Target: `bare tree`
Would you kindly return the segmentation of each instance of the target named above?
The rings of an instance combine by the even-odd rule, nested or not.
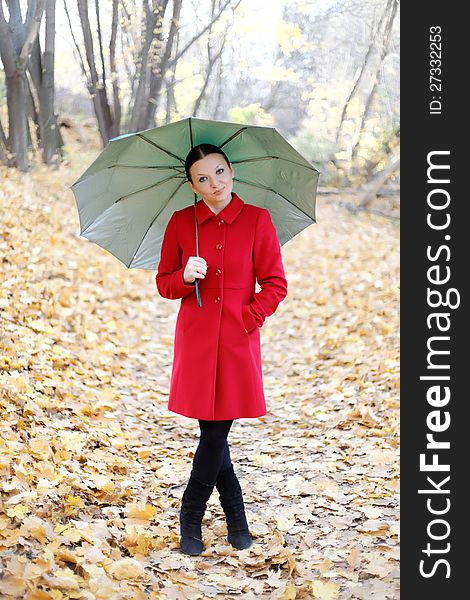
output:
[[[380,44],[383,38],[383,29],[391,6],[395,0],[388,0],[378,21],[373,26],[371,33],[369,45],[362,64],[358,70],[352,87],[344,104],[337,130],[336,139],[336,145],[338,146],[340,142],[340,138],[348,109],[353,99],[357,94],[364,80],[372,62],[377,52],[377,43]]]
[[[207,61],[203,85],[195,102],[192,115],[196,117],[208,90],[209,83],[215,66],[220,59],[224,50],[227,36],[228,24],[225,28],[223,36],[218,48],[215,52],[211,39],[212,27],[212,22],[211,24],[207,41]],[[216,4],[215,0],[212,0],[211,5],[211,18],[213,21],[216,13]],[[237,7],[240,2],[238,2],[234,9]],[[218,8],[220,10],[220,3]]]
[[[136,74],[138,83],[133,103],[132,112],[129,124],[129,131],[135,131],[147,128],[145,116],[148,99],[148,93],[152,71],[152,69],[158,69],[163,36],[163,21],[168,3],[168,0],[152,0],[152,5],[150,8],[147,1],[143,0],[143,13],[145,16],[145,21],[142,33],[143,42],[141,46],[140,54],[137,61],[137,67]],[[173,16],[179,16],[179,11],[181,7],[181,0],[175,0],[173,12]],[[170,32],[173,41],[177,24],[172,20]],[[167,43],[166,52],[171,51],[171,46]],[[151,51],[153,54],[153,65],[152,60]]]
[[[221,108],[222,103],[223,83],[223,69],[222,60],[219,60],[217,64],[217,69],[215,79],[215,86],[214,86],[216,90],[214,94],[215,100],[213,104],[212,115],[212,119],[218,119]]]
[[[357,133],[356,141],[353,147],[351,161],[353,165],[356,161],[361,139],[361,134],[365,129],[366,122],[369,117],[379,82],[380,72],[383,64],[389,52],[390,48],[391,34],[398,9],[398,0],[393,0],[386,5],[389,10],[386,21],[380,58],[377,62],[374,75],[372,79],[372,85],[367,97],[365,103],[360,126]]]
[[[174,91],[176,83],[176,68],[177,64],[173,62],[173,66],[169,69],[168,74],[165,80],[166,102],[166,107],[165,124],[169,124],[171,121],[171,114],[172,110],[177,110],[176,100]],[[176,36],[175,45],[175,52],[178,52],[179,46],[180,36],[178,31]]]
[[[40,141],[43,162],[47,164],[58,163],[58,159],[62,152],[63,142],[57,122],[57,116],[54,110],[54,99],[55,95],[54,76],[55,34],[55,18],[56,0],[47,0],[45,11],[45,39],[44,52],[42,52],[39,37],[35,39],[28,68],[37,96],[36,103],[33,98],[33,106],[37,104],[35,112],[38,131],[37,136]]]
[[[83,37],[83,42],[85,53],[85,60],[75,37],[66,1],[64,0],[64,7],[67,15],[72,36],[79,59],[82,72],[86,80],[86,84],[92,99],[101,137],[104,144],[108,142],[110,138],[119,133],[120,127],[120,106],[117,80],[117,75],[113,68],[115,68],[115,56],[117,28],[117,6],[118,0],[113,0],[113,6],[110,45],[110,56],[113,105],[111,105],[108,99],[106,73],[101,26],[99,0],[94,0],[97,25],[97,30],[99,53],[99,58],[101,65],[101,77],[97,70],[93,36],[90,23],[88,8],[88,0],[77,0],[77,4]]]
[[[168,0],[141,0],[141,10],[140,31],[135,31],[132,23],[137,7],[135,0],[129,0],[128,6],[123,0],[113,0],[113,14],[112,18],[109,55],[112,87],[112,94],[108,93],[109,80],[106,76],[103,35],[101,22],[99,0],[94,0],[96,32],[93,36],[88,10],[88,0],[77,0],[83,42],[82,46],[78,43],[65,0],[64,4],[79,63],[92,99],[103,144],[107,143],[111,137],[118,135],[123,127],[121,113],[121,101],[117,79],[117,64],[116,51],[118,35],[121,37],[121,47],[123,55],[131,53],[132,61],[125,61],[124,68],[130,84],[129,110],[126,115],[125,129],[130,133],[152,127],[155,123],[155,114],[167,74],[172,72],[178,61],[200,37],[205,34],[235,0],[227,0],[214,11],[209,22],[180,48],[175,51],[178,38],[179,23],[183,0],[173,0],[173,6],[167,35],[165,37],[163,23],[168,9]],[[118,4],[122,14],[122,20],[118,15]],[[167,91],[172,87],[166,86]]]
[[[174,10],[170,30],[161,59],[157,58],[155,66],[152,70],[150,82],[149,95],[145,116],[139,124],[145,128],[151,127],[154,122],[156,110],[161,89],[167,70],[171,68],[189,49],[198,40],[211,29],[214,23],[220,19],[226,9],[231,6],[233,0],[227,0],[219,6],[216,12],[212,14],[209,23],[201,30],[192,37],[175,55],[172,59],[170,59],[173,45],[175,40],[175,36],[179,21],[182,0],[174,0]],[[237,6],[241,1],[238,0]]]
[[[280,92],[281,91],[282,81],[276,80],[272,82],[269,92],[267,96],[264,100],[261,105],[266,112],[270,112],[275,106]],[[283,59],[283,53],[279,44],[278,46],[275,59],[275,64]]]
[[[6,157],[10,166],[15,166],[22,171],[27,171],[29,167],[28,154],[28,140],[30,136],[28,121],[28,88],[26,73],[32,48],[38,34],[46,0],[31,0],[28,4],[25,21],[23,22],[19,0],[5,0],[9,13],[9,22],[6,21],[4,10],[4,0],[0,0],[0,54],[4,67],[6,81],[9,133],[7,139],[1,126],[0,144],[2,144],[2,155]]]

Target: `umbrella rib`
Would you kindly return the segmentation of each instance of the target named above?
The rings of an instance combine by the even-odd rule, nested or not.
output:
[[[114,201],[114,205],[115,204],[122,200],[140,192],[150,189],[168,181],[172,179],[178,178],[174,175],[171,176],[156,183],[146,187],[140,189],[123,196]],[[88,229],[93,225],[92,221],[85,230],[81,231],[80,234],[81,235],[85,234]],[[186,181],[186,176],[183,181],[182,180],[181,185]]]
[[[149,226],[137,248],[134,253],[132,258],[128,266],[128,269],[134,260],[143,242],[154,222],[178,191],[184,183],[183,180],[176,188],[173,192],[169,197],[166,203],[157,210],[157,212],[151,221]]]
[[[140,138],[146,142],[154,146],[160,150],[177,159],[184,164],[184,160],[180,157],[150,140],[143,135],[141,134],[135,134],[137,135],[135,136]]]
[[[267,156],[259,157],[255,157],[248,159],[244,159],[231,161],[233,165],[246,162],[251,162],[260,160],[273,159],[278,159],[286,161],[308,169],[313,170],[319,172],[313,166],[300,163],[280,156],[269,155]]]
[[[145,191],[154,187],[156,187],[173,179],[177,178],[177,176],[173,175],[170,176],[160,181],[149,186],[144,187],[140,189],[125,195],[115,200],[114,204],[122,200],[140,192]],[[184,177],[184,180],[186,180],[186,177]]]
[[[119,167],[133,168],[146,169],[167,169],[178,170],[182,168],[180,165],[176,166],[172,165],[166,166],[160,166],[156,165],[152,166],[136,165],[117,164],[113,165],[109,165],[107,168],[109,169]]]
[[[242,183],[265,190],[270,191],[280,196],[288,202],[294,207],[298,210],[302,212],[306,217],[312,220],[312,223],[316,223],[315,219],[309,215],[299,207],[289,200],[289,199],[279,192],[267,186],[263,186],[258,184],[251,183],[234,177],[233,180]]]
[[[192,150],[194,144],[193,143],[193,139],[192,124],[191,117],[189,117],[189,124],[190,140],[190,144]]]
[[[249,128],[245,126],[240,129],[222,143],[218,145],[221,148],[226,144],[245,130]]]

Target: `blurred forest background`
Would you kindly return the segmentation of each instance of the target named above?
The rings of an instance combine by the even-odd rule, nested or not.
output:
[[[320,2],[304,0],[209,0],[202,2],[187,0],[85,0],[57,2],[53,0],[1,0],[0,7],[0,162],[24,171],[39,161],[52,165],[68,159],[66,129],[88,149],[105,145],[111,137],[164,124],[189,116],[273,126],[322,173],[321,185],[352,186],[383,194],[397,192],[399,161],[399,0],[327,0]]]
[[[122,600],[181,600],[211,598],[258,600],[397,600],[399,596],[399,0],[0,0],[0,598],[21,600],[111,599]],[[238,552],[227,543],[225,519],[216,492],[210,499],[202,526],[206,549],[197,559],[179,553],[178,512],[199,436],[198,422],[167,411],[177,304],[157,296],[154,270],[128,269],[108,251],[80,237],[76,204],[70,187],[114,136],[172,122],[187,116],[273,126],[320,171],[317,221],[281,248],[290,294],[262,328],[263,378],[268,410],[266,417],[236,421],[229,436],[231,455],[242,489],[254,545]]]

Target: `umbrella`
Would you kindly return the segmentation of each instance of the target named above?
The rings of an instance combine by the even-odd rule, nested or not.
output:
[[[80,235],[104,248],[130,268],[157,269],[164,232],[173,212],[196,203],[196,196],[187,183],[184,161],[191,148],[201,143],[215,144],[224,150],[235,169],[233,190],[248,203],[269,209],[281,246],[316,220],[316,194],[319,172],[272,127],[249,125],[189,117],[170,124],[113,138],[96,159],[71,187],[77,203],[80,223]],[[195,218],[196,253],[198,256],[198,240],[197,223]],[[198,284],[196,279],[196,290],[200,307]]]

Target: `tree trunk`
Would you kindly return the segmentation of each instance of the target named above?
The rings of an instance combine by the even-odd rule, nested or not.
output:
[[[148,11],[146,0],[144,0],[144,4],[146,12],[146,27],[143,36],[144,39],[138,63],[140,67],[137,89],[134,100],[133,108],[128,131],[133,132],[146,129],[146,116],[147,104],[149,100],[149,82],[151,77],[150,70],[150,51],[152,47],[157,41],[162,39],[163,31],[162,25],[168,2],[168,0],[159,1],[153,0],[152,5],[152,10]],[[156,57],[154,62],[159,60],[160,49],[157,47],[154,51]],[[182,0],[175,0],[176,4]]]
[[[217,66],[216,83],[216,87],[215,100],[214,107],[212,113],[212,119],[217,120],[219,116],[219,112],[221,111],[222,101],[223,81],[222,83],[223,75],[223,68],[222,61],[219,62]]]
[[[110,66],[112,82],[113,96],[113,105],[114,111],[111,128],[111,137],[115,137],[120,134],[121,122],[121,106],[119,94],[119,86],[117,77],[116,54],[116,44],[118,20],[118,0],[113,0],[112,25],[110,43]]]
[[[212,54],[213,50],[209,36],[207,44],[207,48],[208,60],[206,68],[204,83],[202,87],[199,95],[195,102],[193,110],[193,115],[196,117],[204,99],[206,95],[210,80],[215,64],[219,61],[225,46],[226,39],[227,33],[227,28],[224,33],[220,47],[216,54]],[[212,13],[212,18],[214,16]]]
[[[282,82],[278,80],[271,82],[271,85],[268,97],[261,103],[261,107],[264,111],[269,112],[272,110],[276,102],[279,93],[281,89]],[[283,52],[280,44],[278,44],[276,55],[274,62],[276,64],[283,56]]]
[[[63,142],[57,122],[57,116],[54,111],[55,96],[54,69],[55,39],[55,14],[56,0],[47,0],[45,23],[45,43],[44,50],[42,54],[39,38],[37,38],[33,46],[29,67],[29,71],[38,95],[39,127],[39,136],[41,140],[42,154],[42,161],[46,164],[57,164],[62,152]]]
[[[392,155],[383,169],[373,177],[361,194],[360,196],[359,207],[363,208],[369,205],[392,174],[400,168],[400,156],[398,152],[397,154]]]
[[[38,35],[40,24],[44,10],[45,0],[38,0],[33,3],[29,3],[24,24],[22,21],[19,0],[8,0],[9,22],[6,22],[3,10],[3,0],[0,0],[0,55],[4,68],[7,97],[9,132],[7,143],[7,152],[12,155],[11,160],[7,159],[10,166],[15,166],[20,170],[25,172],[29,169],[28,150],[29,131],[28,118],[28,99],[29,90],[26,78],[26,72],[32,47]]]
[[[27,121],[26,82],[25,72],[15,71],[11,77],[6,77],[7,97],[9,132],[8,144],[13,157],[13,162],[19,170],[25,172],[29,170],[28,149],[28,136],[27,131],[28,125]]]
[[[145,129],[155,125],[155,114],[159,99],[160,94],[170,58],[174,45],[178,31],[180,14],[182,4],[182,0],[173,0],[173,11],[170,29],[163,53],[162,54],[163,31],[159,30],[155,40],[156,46],[154,57],[151,64],[149,87],[148,97],[139,123],[140,129]],[[165,2],[165,11],[167,6]]]
[[[111,136],[112,117],[107,97],[106,89],[99,80],[94,53],[93,39],[88,14],[88,0],[77,0],[78,10],[82,28],[85,51],[89,72],[87,79],[87,86],[91,95],[101,137],[104,145],[107,144]]]
[[[166,78],[165,82],[166,96],[166,111],[165,124],[171,124],[171,113],[173,108],[177,113],[176,101],[174,91],[174,87],[176,79],[176,62],[171,69],[170,76]],[[179,39],[179,32],[177,32],[175,44],[175,50],[178,51]]]

